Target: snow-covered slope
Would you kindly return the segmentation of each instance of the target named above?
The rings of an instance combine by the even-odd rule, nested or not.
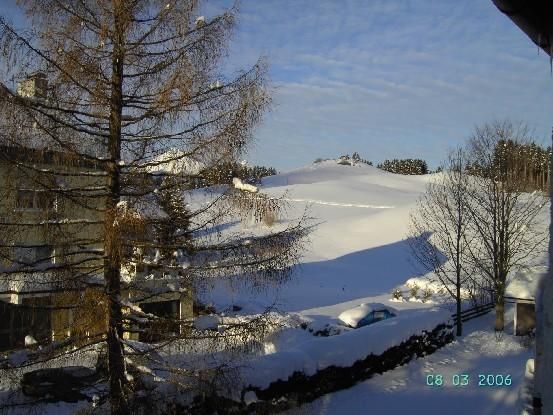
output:
[[[283,197],[291,205],[287,213],[288,218],[300,217],[306,206],[316,226],[310,235],[308,249],[294,278],[279,291],[278,305],[281,310],[296,311],[332,305],[384,294],[388,296],[392,288],[405,282],[414,272],[405,240],[409,214],[431,176],[405,176],[388,173],[368,165],[344,166],[331,160],[308,166],[282,174],[264,178],[259,190],[274,197]],[[220,291],[216,303],[230,301],[228,295]],[[244,300],[246,306],[253,302]]]
[[[159,155],[147,163],[146,170],[150,173],[155,173],[188,174],[193,175],[198,174],[205,166],[204,164],[187,155],[181,150],[175,149],[171,149]]]
[[[430,176],[405,176],[392,174],[364,164],[353,166],[338,165],[335,161],[326,161],[281,175],[269,178],[264,182],[261,190],[276,196],[286,189],[288,199],[297,213],[307,205],[318,226],[310,236],[311,243],[303,264],[294,280],[284,288],[281,297],[282,306],[289,310],[302,310],[308,308],[330,305],[356,299],[387,293],[394,287],[401,284],[413,275],[413,268],[409,261],[409,254],[405,241],[409,214]]]
[[[353,166],[338,165],[333,161],[326,161],[281,175],[267,178],[263,181],[262,191],[277,196],[287,191],[287,198],[296,210],[302,209],[306,204],[310,206],[310,212],[319,224],[312,236],[311,250],[306,256],[306,262],[322,259],[332,259],[370,248],[396,242],[404,238],[409,211],[424,188],[429,176],[405,176],[392,174],[364,164]]]

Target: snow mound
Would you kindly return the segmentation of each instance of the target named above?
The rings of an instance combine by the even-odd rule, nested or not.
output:
[[[257,395],[256,395],[254,391],[249,391],[245,393],[244,398],[244,403],[247,405],[249,405],[258,401]]]
[[[38,343],[36,339],[31,335],[26,335],[24,340],[25,346],[33,346],[37,344]]]
[[[534,298],[540,281],[543,276],[547,274],[547,266],[534,266],[517,272],[508,285],[506,289],[506,295],[518,298],[532,299]]]
[[[245,183],[244,184],[240,178],[234,177],[232,181],[233,183],[234,188],[245,191],[253,193],[255,193],[259,190],[256,186],[249,184]]]

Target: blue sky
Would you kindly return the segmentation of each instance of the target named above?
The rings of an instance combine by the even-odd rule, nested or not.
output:
[[[377,162],[387,158],[404,157],[425,158],[433,168],[444,158],[449,148],[463,143],[475,126],[484,122],[507,118],[528,123],[534,129],[537,141],[548,143],[553,122],[553,82],[548,59],[509,19],[498,11],[490,0],[241,0],[239,18],[224,70],[231,76],[236,69],[250,67],[262,55],[267,57],[270,64],[270,76],[274,90],[274,106],[256,131],[256,140],[247,157],[250,162],[268,165],[285,170],[308,164],[318,157],[332,157],[356,151],[364,158]],[[213,0],[206,3],[204,11],[208,16],[232,4],[232,0]],[[14,16],[10,0],[3,5],[2,13]]]
[[[534,130],[538,141],[548,143],[553,122],[553,79],[548,58],[505,16],[499,12],[490,0],[316,0],[241,0],[238,26],[231,44],[229,68],[252,65],[260,54],[267,56],[270,63],[270,76],[275,87],[274,107],[256,133],[256,142],[249,154],[250,161],[274,166],[281,170],[302,166],[319,157],[332,157],[357,151],[365,158],[376,162],[395,157],[424,157],[433,168],[443,159],[449,148],[463,143],[477,124],[504,118],[527,122]],[[229,3],[221,0],[208,3],[211,9]]]

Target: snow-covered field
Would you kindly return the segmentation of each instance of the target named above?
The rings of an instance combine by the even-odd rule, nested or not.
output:
[[[236,286],[219,285],[203,299],[221,309],[234,305],[243,306],[243,313],[254,313],[262,311],[266,305],[275,304],[278,311],[298,313],[305,317],[318,319],[322,322],[333,320],[343,311],[364,302],[390,302],[392,289],[399,288],[408,298],[410,283],[416,282],[423,289],[425,284],[409,251],[406,238],[410,214],[432,175],[410,176],[392,174],[362,163],[352,166],[338,164],[332,159],[264,179],[259,190],[273,197],[283,198],[290,203],[286,218],[298,218],[307,206],[315,226],[309,237],[308,249],[292,280],[283,286],[265,293],[251,293]],[[532,269],[519,273],[508,289],[508,294],[520,297],[532,297],[538,278],[545,268],[539,260]],[[412,301],[389,304],[400,309],[425,308],[432,305],[434,298],[428,302]]]

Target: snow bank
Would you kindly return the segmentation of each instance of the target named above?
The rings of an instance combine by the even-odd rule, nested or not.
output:
[[[431,273],[424,277],[414,277],[410,278],[406,281],[404,285],[410,289],[416,286],[419,290],[421,295],[425,290],[432,294],[443,295],[449,297],[448,293],[442,282],[440,282],[436,276]],[[470,295],[469,291],[465,288],[461,288],[461,299],[469,299]],[[450,290],[455,291],[455,286],[452,284],[449,285]]]
[[[391,347],[396,346],[414,335],[419,334],[423,331],[430,331],[440,324],[449,321],[450,317],[449,311],[438,308],[432,308],[421,310],[411,310],[396,317],[335,336],[325,337],[317,337],[304,342],[291,349],[263,356],[259,356],[253,359],[243,374],[244,386],[251,386],[266,389],[273,381],[288,379],[294,372],[298,371],[310,376],[321,370],[330,366],[348,367],[371,354],[379,355]]]

